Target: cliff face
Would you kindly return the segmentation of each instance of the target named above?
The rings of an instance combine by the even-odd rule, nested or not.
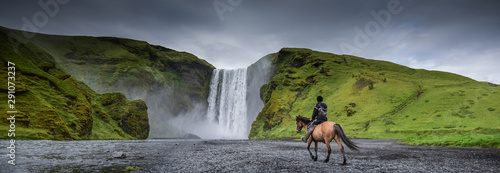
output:
[[[500,100],[500,89],[496,85],[483,82],[478,82],[468,78],[450,73],[417,69],[413,69],[388,62],[365,59],[357,57],[313,51],[308,49],[284,48],[270,58],[275,71],[269,83],[262,85],[259,93],[265,105],[253,123],[249,138],[254,139],[296,138],[304,134],[296,134],[295,117],[299,115],[311,117],[317,96],[323,96],[328,107],[328,119],[342,125],[347,133],[352,137],[373,138],[404,138],[408,141],[414,142],[424,138],[437,145],[449,145],[464,142],[456,139],[469,138],[462,135],[474,134],[470,141],[492,141],[485,146],[500,145],[498,135],[500,124],[498,113],[499,105],[495,100]]]
[[[48,51],[21,36],[19,31],[0,28],[0,63],[4,65],[0,67],[0,73],[7,74],[7,62],[15,63],[15,109],[10,109],[7,104],[0,104],[0,129],[7,132],[10,127],[10,123],[7,119],[11,115],[5,112],[12,110],[17,110],[16,118],[15,139],[50,139],[61,140],[84,139],[144,139],[148,138],[149,126],[147,108],[143,100],[130,101],[122,93],[110,93],[100,94],[92,90],[85,84],[75,78],[64,69]],[[0,97],[7,98],[7,86],[1,87]],[[7,84],[7,77],[1,77],[0,82]],[[0,138],[7,139],[7,133],[2,133]]]
[[[271,63],[272,59],[276,54],[269,54],[259,60],[251,65],[247,69],[247,95],[246,99],[247,109],[247,122],[249,122],[248,126],[246,126],[251,127],[251,123],[255,120],[260,111],[264,108],[264,103],[262,97],[260,93],[261,86],[262,86],[270,82],[271,79],[276,72],[275,69]],[[248,133],[250,132],[250,128],[249,128]]]
[[[210,78],[214,67],[206,62],[189,53],[177,51],[159,46],[151,45],[146,42],[128,39],[108,37],[61,36],[38,34],[29,42],[38,47],[52,57],[57,64],[74,78],[86,84],[98,93],[115,92],[121,92],[129,99],[141,99],[145,101],[148,107],[149,121],[151,132],[149,137],[178,137],[184,134],[170,125],[169,120],[194,109],[205,110],[209,90]],[[13,33],[20,35],[17,31]]]

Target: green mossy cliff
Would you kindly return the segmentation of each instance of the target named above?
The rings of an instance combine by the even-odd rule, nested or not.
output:
[[[50,53],[21,36],[19,31],[0,28],[0,63],[4,65],[0,66],[0,73],[5,75],[0,80],[5,86],[1,87],[0,97],[5,99],[5,104],[0,104],[0,130],[7,132],[0,135],[0,139],[10,139],[7,134],[11,124],[7,119],[12,115],[6,112],[12,110],[17,110],[15,117],[15,139],[42,139],[65,140],[92,139],[148,139],[149,126],[146,102],[142,100],[129,100],[121,93],[116,92],[101,94],[94,91],[82,82],[76,79],[60,66]],[[6,101],[8,97],[7,80],[7,62],[15,63],[15,109],[10,109]]]
[[[311,117],[313,108],[316,102],[316,97],[320,95],[325,98],[324,102],[329,106],[328,119],[342,125],[349,137],[370,138],[404,138],[406,143],[413,144],[456,146],[475,146],[500,147],[500,103],[500,87],[494,84],[483,82],[478,82],[469,78],[445,72],[414,69],[384,61],[371,60],[347,55],[338,55],[305,49],[289,48],[283,48],[270,59],[275,69],[275,73],[270,82],[260,87],[261,98],[265,104],[263,109],[258,115],[249,135],[250,139],[298,138],[304,134],[296,134],[295,117],[299,115]]]
[[[178,137],[184,135],[168,123],[170,119],[195,109],[205,110],[209,90],[210,78],[214,67],[205,61],[189,53],[177,51],[159,46],[152,45],[144,41],[110,37],[63,36],[39,34],[28,40],[24,39],[21,31],[10,30],[4,29],[15,42],[28,42],[31,46],[36,47],[47,56],[53,57],[52,63],[56,63],[76,80],[83,82],[97,93],[120,92],[130,99],[143,99],[148,106],[149,123],[151,127],[150,137]],[[125,126],[132,128],[131,124],[126,123]]]

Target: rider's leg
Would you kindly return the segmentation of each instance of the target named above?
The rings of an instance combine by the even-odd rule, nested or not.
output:
[[[307,143],[307,139],[308,141],[310,134],[311,136],[311,132],[307,131],[306,135],[302,137],[301,138],[302,141]]]
[[[310,134],[311,135],[314,128],[317,124],[316,125],[316,121],[313,121],[313,122],[309,124],[307,131],[305,136],[301,137],[301,140],[305,142],[307,142],[309,138]]]

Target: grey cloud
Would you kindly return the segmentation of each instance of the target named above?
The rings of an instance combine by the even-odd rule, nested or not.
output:
[[[60,7],[59,13],[50,20],[47,25],[38,30],[43,33],[71,35],[113,36],[137,39],[182,51],[190,52],[206,60],[219,68],[231,68],[246,67],[268,53],[276,52],[282,47],[303,47],[340,54],[340,43],[354,44],[355,26],[363,30],[368,21],[376,21],[369,12],[374,11],[387,10],[388,1],[348,1],[344,0],[330,1],[304,1],[300,0],[278,1],[256,1],[244,0],[231,11],[226,11],[223,15],[224,19],[222,23],[211,1],[194,0],[190,1],[158,1],[138,1],[134,0],[124,1],[115,0],[107,1],[91,0],[87,1],[72,1]],[[454,1],[416,1],[400,0],[400,5],[404,8],[401,13],[392,15],[390,22],[386,27],[382,27],[378,35],[370,38],[371,43],[355,55],[367,58],[386,60],[416,68],[426,68],[436,70],[444,70],[468,76],[478,80],[486,80],[491,82],[500,83],[500,70],[490,65],[500,63],[497,58],[491,58],[500,55],[500,13],[497,9],[500,5],[500,1],[468,1],[464,0]],[[36,12],[42,9],[33,1],[8,1],[0,1],[0,25],[20,30],[22,25],[21,16],[29,18]],[[484,68],[469,68],[471,55],[474,57],[474,66]],[[217,0],[223,3],[228,3],[224,0]]]

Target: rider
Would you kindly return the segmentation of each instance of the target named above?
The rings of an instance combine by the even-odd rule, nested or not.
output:
[[[302,141],[307,142],[307,140],[311,134],[313,130],[316,125],[320,124],[328,120],[327,119],[326,114],[327,116],[327,106],[326,104],[321,101],[323,101],[323,97],[322,96],[318,96],[317,99],[317,103],[314,108],[313,112],[312,119],[313,120],[308,127],[306,135],[303,138],[302,136]]]

